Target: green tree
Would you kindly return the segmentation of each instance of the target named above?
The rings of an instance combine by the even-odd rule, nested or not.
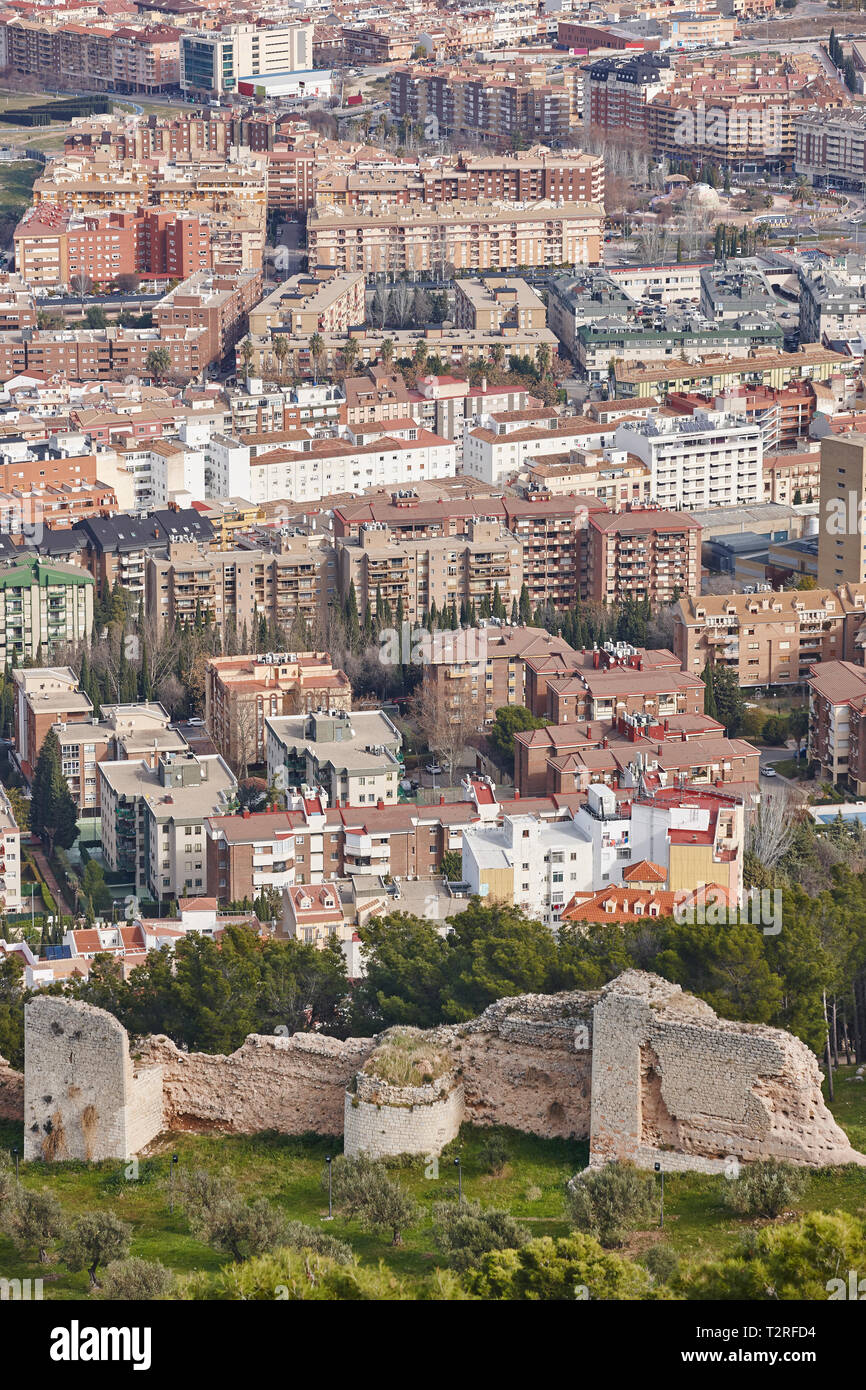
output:
[[[62,1246],[62,1257],[70,1271],[87,1270],[91,1287],[97,1286],[97,1274],[99,1267],[112,1261],[123,1260],[127,1257],[132,1236],[132,1227],[120,1220],[112,1211],[85,1212],[75,1223],[67,1234]]]
[[[808,1174],[790,1164],[774,1159],[753,1162],[743,1169],[738,1177],[727,1185],[725,1195],[727,1205],[740,1215],[751,1217],[776,1218],[796,1204],[804,1193],[808,1180]]]
[[[24,1189],[4,1207],[2,1219],[3,1228],[21,1254],[25,1255],[32,1249],[37,1250],[39,1262],[45,1264],[48,1258],[48,1247],[65,1234],[65,1224],[61,1204],[50,1192]]]
[[[165,378],[171,369],[171,355],[169,349],[164,345],[160,345],[150,350],[145,359],[145,369],[154,379],[158,383]]]
[[[605,1250],[592,1236],[576,1233],[566,1237],[546,1236],[532,1241],[518,1249],[490,1253],[482,1257],[479,1267],[466,1273],[464,1281],[470,1292],[484,1300],[574,1301],[582,1296],[578,1290],[586,1290],[585,1298],[595,1301],[639,1300],[646,1297],[649,1287],[649,1277],[639,1265]]]
[[[546,727],[546,721],[535,716],[524,706],[500,706],[496,711],[494,723],[489,733],[489,742],[512,771],[514,766],[514,733]]]
[[[713,680],[713,692],[717,713],[715,717],[724,725],[729,738],[736,736],[740,729],[745,711],[745,699],[736,671],[729,667],[714,664],[712,668]]]
[[[31,830],[46,842],[50,852],[57,846],[67,849],[74,843],[77,833],[77,809],[62,771],[60,745],[56,732],[52,727],[45,736],[34,773],[31,804]]]
[[[797,1221],[782,1225],[767,1227],[750,1236],[741,1251],[728,1258],[699,1266],[676,1290],[689,1300],[738,1301],[822,1301],[847,1297],[848,1270],[862,1271],[866,1266],[866,1224],[862,1219],[841,1211],[830,1212],[814,1211]]]
[[[390,1234],[392,1246],[402,1245],[402,1232],[421,1218],[421,1208],[396,1180],[392,1179],[383,1165],[362,1155],[349,1158],[340,1155],[332,1164],[333,1199],[349,1219],[356,1218],[367,1230]]]

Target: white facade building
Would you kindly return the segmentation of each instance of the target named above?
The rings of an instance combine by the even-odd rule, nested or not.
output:
[[[633,454],[648,466],[651,472],[651,499],[664,508],[679,509],[753,505],[763,500],[763,439],[760,425],[747,422],[745,418],[718,411],[699,410],[689,417],[654,417],[638,423],[620,423],[615,432],[615,447]]]

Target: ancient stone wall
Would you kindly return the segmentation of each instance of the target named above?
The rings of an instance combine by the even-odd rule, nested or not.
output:
[[[149,1037],[140,1046],[137,1053],[149,1063],[158,1063],[162,1069],[166,1128],[171,1130],[218,1131],[252,1134],[266,1129],[297,1134],[307,1132],[334,1135],[342,1134],[345,1091],[376,1044],[375,1038],[340,1040],[312,1034],[299,1033],[291,1036],[250,1035],[236,1052],[228,1056],[181,1052],[166,1036]]]
[[[29,1001],[25,1009],[24,1158],[45,1160],[126,1158],[147,1144],[163,1128],[161,1076],[158,1069],[133,1068],[126,1032],[116,1018],[104,1011],[63,997],[41,996]]]
[[[22,1121],[24,1106],[24,1074],[13,1070],[6,1058],[0,1057],[0,1120]]]
[[[123,1157],[140,1150],[162,1129],[251,1133],[268,1130],[346,1135],[347,1150],[435,1152],[454,1135],[462,1114],[478,1125],[502,1124],[545,1137],[588,1138],[592,1165],[623,1157],[642,1165],[718,1172],[733,1157],[745,1160],[771,1156],[810,1165],[864,1163],[825,1107],[817,1061],[801,1042],[779,1029],[721,1021],[708,1006],[658,977],[630,970],[600,991],[503,999],[470,1023],[431,1030],[430,1042],[453,1057],[452,1073],[418,1089],[405,1106],[395,1095],[384,1119],[381,1088],[354,1079],[382,1039],[338,1040],[311,1034],[249,1037],[230,1057],[184,1053],[165,1037],[150,1037],[138,1045],[133,1066],[125,1032],[113,1016],[63,998],[36,998],[27,1005],[26,1079],[0,1065],[0,1112],[19,1117],[24,1086],[25,1157]]]
[[[437,1036],[452,1049],[464,1088],[467,1119],[478,1125],[505,1125],[547,1137],[588,1138],[590,1125],[592,1010],[597,994],[572,992],[554,996],[527,995],[498,1001],[471,1023],[437,1030]]]
[[[721,1020],[706,1004],[659,977],[630,970],[604,988],[594,1011],[592,1087],[591,1165],[600,1165],[613,1159],[629,1159],[641,1166],[723,1172],[731,1157],[748,1160],[771,1156],[798,1164],[825,1165],[866,1161],[855,1152],[827,1109],[821,1093],[821,1074],[814,1056],[799,1040],[782,1030]]]

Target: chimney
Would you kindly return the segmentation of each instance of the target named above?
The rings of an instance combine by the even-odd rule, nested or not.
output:
[[[687,737],[687,733],[684,729],[681,734],[681,741],[684,742],[688,741]]]
[[[384,809],[384,800],[380,797],[377,801],[377,809],[380,810]]]
[[[513,799],[515,800],[519,800],[521,795],[519,790],[515,787]]]
[[[439,805],[441,806],[445,805],[445,795],[440,793],[439,801]]]
[[[607,736],[604,736],[602,740],[602,748],[606,750],[609,746],[609,741]]]
[[[246,819],[250,817],[250,809],[247,807],[242,810],[242,817]]]
[[[669,720],[666,716],[663,721],[663,727],[666,733],[669,731]]]

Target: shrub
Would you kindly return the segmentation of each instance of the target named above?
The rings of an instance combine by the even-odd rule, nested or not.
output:
[[[726,1202],[739,1215],[751,1217],[776,1217],[796,1203],[803,1194],[808,1181],[807,1173],[790,1164],[772,1159],[752,1163],[742,1171],[739,1177],[731,1182],[726,1193]]]
[[[485,1137],[480,1149],[479,1154],[480,1161],[485,1171],[491,1174],[497,1174],[502,1171],[510,1155],[510,1148],[505,1138],[501,1134],[494,1132]]]
[[[100,1299],[116,1301],[154,1301],[167,1299],[174,1292],[175,1280],[173,1272],[158,1261],[148,1261],[135,1256],[124,1260],[113,1261],[106,1266],[99,1295]]]
[[[327,1233],[299,1221],[292,1221],[287,1223],[284,1229],[284,1247],[292,1249],[310,1251],[318,1255],[323,1256],[341,1265],[353,1264],[354,1252],[349,1244]]]
[[[421,1086],[441,1077],[451,1070],[453,1065],[452,1058],[448,1052],[431,1044],[428,1037],[419,1030],[404,1029],[392,1031],[362,1067],[365,1073],[387,1083],[399,1086]]]
[[[462,1278],[471,1294],[486,1300],[573,1301],[586,1298],[592,1301],[637,1300],[646,1297],[649,1289],[648,1275],[639,1265],[602,1249],[598,1241],[585,1234],[577,1233],[562,1238],[543,1237],[531,1241],[520,1249],[492,1252],[482,1257],[479,1267],[468,1271]]]
[[[221,1252],[228,1254],[236,1261],[242,1261],[285,1245],[286,1218],[264,1197],[247,1204],[240,1196],[232,1195],[220,1199],[214,1206],[188,1214],[191,1229],[197,1237]]]
[[[657,1284],[669,1284],[678,1276],[680,1267],[679,1258],[670,1246],[663,1244],[659,1244],[651,1247],[647,1252],[643,1260],[644,1266]]]
[[[528,1229],[507,1211],[482,1208],[478,1202],[461,1201],[456,1203],[436,1203],[433,1208],[434,1238],[437,1248],[446,1254],[455,1270],[464,1270],[477,1263],[484,1254],[497,1250],[516,1249],[527,1243],[530,1237]]]
[[[574,1226],[598,1239],[607,1248],[623,1244],[628,1230],[650,1219],[653,1211],[653,1181],[628,1163],[610,1163],[602,1168],[584,1173],[571,1180],[566,1201],[567,1211]]]

